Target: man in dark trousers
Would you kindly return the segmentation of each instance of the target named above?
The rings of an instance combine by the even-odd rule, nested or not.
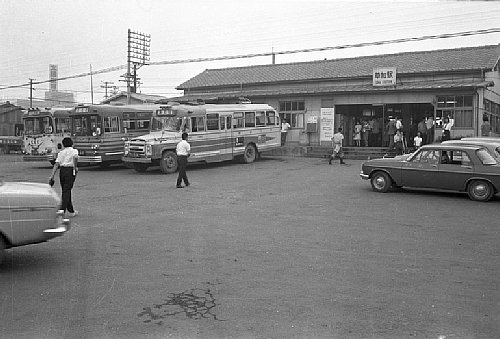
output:
[[[190,184],[188,180],[186,172],[187,160],[190,155],[190,145],[187,140],[188,140],[188,133],[184,132],[182,135],[182,139],[177,145],[176,149],[178,165],[178,175],[176,188],[183,188],[182,181],[184,181],[185,186],[189,186]]]

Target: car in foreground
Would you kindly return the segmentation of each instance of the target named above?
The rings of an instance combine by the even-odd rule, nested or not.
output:
[[[480,145],[460,144],[453,144],[432,144],[423,146],[413,153],[393,158],[372,159],[363,163],[360,175],[362,179],[369,180],[374,191],[383,193],[388,191],[391,187],[408,187],[466,192],[472,200],[481,201],[489,201],[500,189],[500,166],[497,161],[485,147]]]
[[[5,256],[5,249],[31,244],[41,243],[62,235],[70,229],[70,220],[64,218],[64,212],[59,210],[60,204],[60,199],[56,192],[47,184],[23,182],[5,182],[0,180],[0,264]]]

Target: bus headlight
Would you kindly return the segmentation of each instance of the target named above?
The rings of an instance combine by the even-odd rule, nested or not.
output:
[[[152,146],[150,144],[146,144],[145,147],[145,155],[148,156],[152,156]]]
[[[100,147],[99,144],[93,144],[92,146],[91,144],[91,149],[94,150],[99,150]]]
[[[124,154],[126,157],[129,153],[130,148],[129,143],[130,142],[125,142],[124,147]]]

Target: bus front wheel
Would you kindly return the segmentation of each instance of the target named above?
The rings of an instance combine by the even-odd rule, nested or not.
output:
[[[251,163],[255,161],[257,156],[257,152],[256,148],[254,144],[248,144],[245,149],[243,156],[243,159],[244,163]]]
[[[160,166],[162,173],[168,174],[176,172],[178,168],[177,156],[175,152],[171,151],[164,151],[160,160]]]

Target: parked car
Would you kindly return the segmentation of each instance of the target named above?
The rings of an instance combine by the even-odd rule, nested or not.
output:
[[[363,163],[360,175],[362,179],[369,180],[374,191],[385,193],[392,187],[410,187],[467,192],[471,200],[488,201],[500,190],[500,166],[498,162],[484,146],[464,144],[441,144],[424,145],[412,154],[395,157],[369,160]]]
[[[64,212],[59,209],[60,203],[60,199],[56,192],[47,184],[22,182],[6,182],[0,181],[0,264],[5,254],[5,249],[31,244],[40,243],[62,235],[70,229],[70,223],[69,219],[64,219]]]
[[[500,139],[496,140],[477,138],[463,138],[459,140],[453,140],[443,141],[442,144],[462,144],[477,145],[485,147],[492,155],[496,158],[497,162],[500,162]]]

